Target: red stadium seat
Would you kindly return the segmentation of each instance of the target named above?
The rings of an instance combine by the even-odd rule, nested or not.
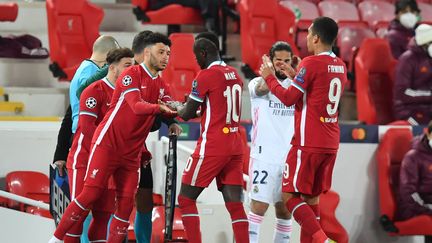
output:
[[[364,40],[355,59],[355,77],[357,97],[358,120],[364,122],[367,124],[386,124],[394,120],[392,109],[393,105],[392,98],[392,94],[394,75],[394,69],[396,61],[393,57],[387,40],[370,38]]]
[[[339,54],[342,60],[346,62],[346,63],[350,63],[353,59],[354,54],[360,46],[362,42],[365,38],[375,38],[375,33],[367,27],[357,27],[344,27],[340,28],[337,40],[337,45],[339,48]]]
[[[189,24],[193,24],[202,25],[203,21],[199,10],[189,7],[185,7],[179,4],[171,4],[157,10],[152,10],[146,11],[148,7],[148,0],[132,0],[132,5],[136,6],[133,11],[137,18],[137,19],[149,24],[171,24],[176,25]]]
[[[323,193],[320,197],[320,205],[319,203],[320,210],[320,224],[327,236],[339,243],[348,243],[348,234],[347,232],[337,219],[335,213],[340,200],[339,196],[336,192],[332,191],[327,191],[329,192]]]
[[[325,16],[330,17],[338,23],[339,27],[346,26],[351,26],[349,27],[358,26],[367,26],[367,23],[361,21],[359,14],[356,7],[353,3],[345,1],[335,0],[328,0],[326,1],[321,1],[318,5],[319,10],[321,16]]]
[[[278,40],[288,42],[291,46],[295,54],[298,55],[298,51],[294,44],[295,24],[295,17],[292,11],[281,5],[275,0],[241,0],[238,5],[238,9],[240,14],[241,36],[241,41],[242,61],[247,65],[247,69],[257,73],[261,60],[262,54],[267,54],[271,46]]]
[[[406,235],[432,235],[432,217],[423,215],[414,217],[410,219],[402,221],[397,221],[395,215],[397,207],[396,201],[399,183],[399,175],[400,165],[403,159],[404,155],[408,152],[411,147],[411,141],[413,136],[410,128],[390,128],[383,136],[379,145],[376,156],[378,169],[378,186],[379,194],[380,216],[380,221],[385,230],[391,235],[397,235],[401,236]]]
[[[432,24],[432,4],[423,2],[419,2],[418,5],[418,6],[421,11],[420,13],[421,17],[421,21],[424,23]]]
[[[287,0],[279,2],[281,5],[289,9],[294,12],[297,8],[301,13],[301,17],[297,24],[297,28],[295,40],[296,45],[299,49],[301,58],[305,57],[309,55],[306,44],[306,39],[308,28],[312,22],[315,18],[319,17],[319,12],[317,6],[313,3],[309,1],[305,0]]]
[[[395,9],[394,4],[384,1],[375,0],[371,1],[364,1],[358,4],[358,9],[362,20],[368,22],[369,26],[374,29],[384,26],[388,26],[389,22],[394,19],[394,13]]]
[[[49,203],[49,181],[48,176],[42,173],[33,171],[16,171],[6,174],[6,190],[14,194],[47,203]],[[22,211],[26,211],[25,205],[12,200],[9,200],[8,206],[11,208],[18,208]]]
[[[151,243],[157,243],[164,242],[164,235],[165,217],[164,206],[158,206],[153,208],[153,213],[152,217],[153,223],[152,236]],[[177,242],[174,240],[182,240],[182,241],[187,239],[182,222],[181,214],[180,210],[177,206],[174,211],[173,234],[173,242]]]
[[[201,70],[195,59],[193,51],[194,38],[192,34],[178,33],[170,34],[170,38],[172,42],[170,59],[168,65],[162,74],[163,78],[168,82],[171,88],[172,95],[175,100],[182,101],[186,101],[186,97],[191,93],[192,82],[197,74]]]
[[[67,0],[47,0],[46,3],[50,56],[52,62],[50,69],[54,76],[60,78],[60,80],[71,80],[77,68],[84,59],[91,57],[93,43],[99,36],[99,27],[104,15],[103,10],[85,0],[77,0],[72,3]]]
[[[16,19],[18,15],[18,4],[16,3],[0,3],[0,22],[3,21],[7,21],[14,22]]]

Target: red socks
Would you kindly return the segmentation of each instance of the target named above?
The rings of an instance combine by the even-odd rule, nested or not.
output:
[[[248,233],[249,224],[248,219],[246,215],[243,206],[244,205],[240,202],[226,202],[225,204],[227,209],[231,216],[233,229],[235,240],[238,243],[249,243],[249,231]]]
[[[178,198],[179,207],[180,207],[182,215],[182,219],[183,223],[188,239],[189,243],[201,243],[200,221],[196,205],[196,201],[188,198],[181,195],[179,195]]]
[[[107,231],[108,223],[111,217],[111,213],[108,212],[98,211],[93,210],[92,213],[93,218],[90,224],[88,232],[88,237],[90,241],[94,241],[98,242],[104,240],[106,240],[107,236]]]
[[[304,230],[301,230],[301,232],[300,239],[301,243],[308,243],[312,242],[312,236],[307,234],[306,234]],[[310,209],[311,208],[315,215],[317,220],[319,221],[320,216],[319,205],[309,205]]]
[[[110,225],[110,230],[108,240],[107,242],[114,243],[122,243],[128,233],[129,219],[131,213],[133,208],[134,200],[132,197],[123,196],[117,198],[117,209],[114,215]]]
[[[287,201],[286,206],[289,212],[291,212],[296,221],[300,224],[301,228],[301,242],[308,242],[308,241],[312,235],[312,242],[323,242],[328,238],[322,230],[320,225],[316,218],[314,210],[301,199],[296,197]],[[319,213],[318,208],[314,209]]]

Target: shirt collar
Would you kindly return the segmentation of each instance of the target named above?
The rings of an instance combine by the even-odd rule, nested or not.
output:
[[[145,71],[153,80],[157,78],[158,78],[159,75],[158,74],[155,76],[153,76],[151,72],[149,70],[144,63],[144,62],[140,64]]]
[[[215,61],[210,64],[207,68],[208,69],[213,66],[217,65],[226,66],[226,63],[222,60],[218,60],[220,61]]]
[[[108,77],[104,77],[102,80],[105,84],[109,86],[110,88],[115,89],[115,86],[106,78]]]
[[[324,51],[326,52],[322,52],[316,55],[319,55],[317,56],[324,55],[328,55],[334,58],[335,57],[337,56],[331,51]]]

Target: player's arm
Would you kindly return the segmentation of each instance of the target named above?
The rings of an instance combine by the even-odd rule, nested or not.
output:
[[[105,77],[108,73],[108,65],[105,65],[94,74],[91,76],[81,84],[76,93],[77,97],[79,98],[84,90],[86,88],[90,85],[96,81],[100,80]]]
[[[163,104],[156,104],[150,103],[146,101],[141,98],[140,87],[140,80],[138,76],[133,69],[130,68],[119,77],[119,82],[117,82],[117,86],[122,90],[122,94],[126,102],[134,113],[137,115],[154,115],[163,113],[172,114],[176,113]]]
[[[178,116],[182,118],[183,120],[187,121],[194,118],[198,117],[198,112],[197,114],[198,109],[201,105],[201,102],[189,97],[186,103],[182,108],[178,107]]]
[[[80,100],[80,110],[78,124],[82,133],[87,137],[92,137],[97,127],[96,121],[100,113],[100,108],[103,102],[98,94],[92,89],[90,88],[83,91]]]
[[[260,77],[257,77],[250,81],[250,82],[248,86],[250,92],[250,96],[253,98],[257,97],[261,97],[268,94],[269,93],[269,89],[264,79]]]

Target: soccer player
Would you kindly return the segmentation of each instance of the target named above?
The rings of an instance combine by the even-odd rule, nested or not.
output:
[[[129,217],[133,207],[134,197],[138,183],[141,152],[146,138],[157,114],[164,114],[171,117],[177,115],[170,108],[160,102],[172,101],[167,86],[157,73],[166,67],[169,58],[171,42],[166,36],[158,33],[153,33],[146,40],[147,42],[143,51],[145,56],[144,62],[139,65],[131,66],[122,73],[117,80],[110,107],[104,118],[97,128],[93,137],[88,166],[83,190],[69,205],[50,242],[61,242],[65,234],[85,213],[102,194],[107,185],[108,178],[112,175],[116,186],[116,198],[117,208],[111,223],[108,241],[113,243],[122,242],[126,235],[129,224]]]
[[[206,38],[195,39],[194,52],[198,63],[202,69],[192,84],[192,91],[184,107],[176,106],[180,117],[186,120],[196,117],[198,108],[201,107],[202,118],[201,123],[202,130],[195,151],[188,160],[186,167],[183,173],[181,189],[178,197],[178,201],[182,214],[182,220],[190,243],[201,243],[200,222],[195,200],[210,183],[215,177],[219,189],[223,195],[226,207],[231,216],[235,239],[237,243],[244,243],[249,242],[248,227],[248,221],[242,203],[242,185],[243,181],[242,172],[243,156],[241,136],[238,130],[241,113],[241,95],[243,82],[235,69],[225,64],[221,59],[217,48],[212,41]]]
[[[259,242],[260,226],[270,203],[275,205],[276,225],[273,240],[276,243],[285,243],[289,242],[292,229],[292,225],[291,216],[282,201],[281,195],[282,181],[282,176],[285,164],[287,153],[291,147],[290,143],[294,132],[294,106],[286,106],[273,94],[269,90],[265,82],[260,76],[250,81],[248,86],[251,100],[252,120],[253,124],[252,131],[252,142],[250,158],[250,173],[252,185],[249,189],[249,193],[251,200],[251,210],[248,215],[249,221],[249,235],[251,243],[255,243]],[[294,75],[289,78],[282,70],[286,71],[290,67],[293,56],[292,50],[289,44],[278,40],[270,49],[269,54],[272,64],[275,68],[275,73],[278,82],[282,87],[287,88],[290,84],[296,72],[291,68]]]
[[[268,57],[264,55],[260,73],[265,80],[270,90],[274,94],[287,106],[295,105],[295,130],[291,148],[288,155],[284,172],[282,187],[283,194],[282,198],[288,210],[301,226],[301,242],[311,242],[316,243],[331,242],[323,231],[317,219],[319,215],[319,197],[321,193],[330,189],[333,169],[339,145],[340,132],[338,122],[338,107],[344,86],[347,81],[347,70],[343,61],[335,56],[331,49],[338,34],[338,25],[333,19],[326,17],[319,17],[314,20],[308,30],[307,41],[308,51],[314,54],[302,60],[299,66],[299,70],[292,83],[287,89],[280,85],[275,76],[273,67]]]
[[[86,172],[92,137],[97,126],[103,119],[110,105],[115,86],[115,81],[123,70],[133,64],[133,55],[132,50],[125,48],[111,50],[107,55],[108,72],[107,76],[89,86],[83,93],[80,99],[80,116],[75,136],[68,156],[67,163],[71,200],[75,199],[77,195],[81,192],[84,185],[84,177]],[[112,213],[114,213],[115,203],[115,191],[110,189],[105,191],[105,194],[94,205],[92,212],[93,219],[88,232],[89,241],[100,241],[106,239],[107,225]],[[64,243],[79,243],[82,230],[82,224],[85,218],[81,217],[79,221],[68,231],[64,238]]]

